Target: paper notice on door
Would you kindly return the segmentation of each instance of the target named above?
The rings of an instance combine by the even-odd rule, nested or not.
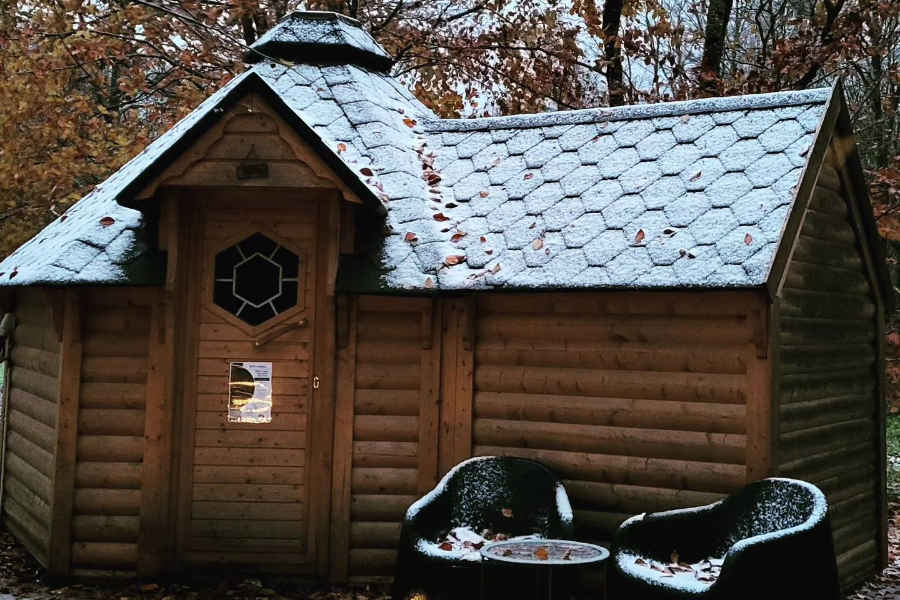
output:
[[[272,362],[231,362],[230,369],[228,415],[228,422],[259,423],[267,423],[272,421]]]

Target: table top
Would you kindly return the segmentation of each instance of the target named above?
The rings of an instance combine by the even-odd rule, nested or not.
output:
[[[521,565],[538,566],[570,566],[601,562],[609,558],[609,553],[605,548],[591,544],[568,540],[536,539],[527,540],[510,540],[492,543],[488,544],[481,548],[480,553],[484,559]]]

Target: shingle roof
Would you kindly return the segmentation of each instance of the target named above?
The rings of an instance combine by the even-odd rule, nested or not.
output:
[[[435,146],[441,193],[451,229],[463,234],[457,245],[467,260],[440,271],[440,287],[600,288],[605,287],[742,287],[763,285],[831,90],[806,91],[666,104],[429,124],[428,133]]]
[[[820,90],[631,107],[459,121],[439,121],[394,78],[355,64],[277,64],[266,61],[255,65],[210,98],[50,226],[0,264],[0,285],[159,283],[159,272],[137,276],[133,257],[154,258],[146,217],[120,205],[149,172],[161,167],[251,83],[260,87],[340,174],[387,213],[386,223],[374,214],[359,221],[359,253],[341,260],[338,288],[345,291],[425,291],[492,288],[741,287],[763,285],[830,91]]]

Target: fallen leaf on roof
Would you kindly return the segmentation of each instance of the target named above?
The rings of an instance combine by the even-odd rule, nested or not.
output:
[[[442,213],[438,213],[434,215],[433,216],[434,220],[441,222],[450,220],[450,218],[446,216]]]
[[[695,175],[693,175],[690,179],[691,182],[695,182],[699,180],[702,176],[702,171],[698,171]]]
[[[513,517],[513,513],[512,509],[508,508],[502,508],[501,512],[503,516],[509,518]]]
[[[636,234],[635,237],[635,243],[639,244],[642,243],[645,238],[645,233],[643,229],[639,229]]]
[[[445,262],[444,260],[445,265],[449,266],[453,266],[465,261],[465,257],[460,255],[453,255],[446,257]]]
[[[109,216],[105,216],[99,220],[99,223],[104,227],[108,227],[114,224],[115,223],[115,219]]]
[[[744,238],[744,243],[747,245],[751,245],[753,241],[753,238],[751,234],[747,233]]]
[[[489,193],[490,192],[482,190],[479,194],[481,198],[485,198],[489,196]]]
[[[374,176],[374,173],[371,168],[365,167],[364,167],[360,169],[360,173],[365,176],[368,177]]]
[[[532,246],[534,250],[538,250],[542,248],[544,244],[544,242],[543,238],[538,238],[533,241]]]
[[[531,173],[527,173],[523,176],[525,180],[529,180],[533,178],[535,174]]]
[[[461,232],[454,234],[451,238],[451,242],[452,242],[456,243],[460,241],[464,238],[466,234],[462,232]]]
[[[428,290],[429,289],[433,288],[434,283],[431,277],[427,277],[425,281],[425,286]]]
[[[417,123],[417,121],[406,116],[403,120],[404,124],[411,128],[415,127]]]
[[[346,144],[342,143],[338,143],[337,148],[339,153],[345,152],[347,151],[347,147]]]
[[[542,561],[545,561],[549,559],[549,553],[545,547],[541,546],[536,549],[534,553],[535,557]]]
[[[407,232],[404,238],[406,242],[410,242],[410,243],[418,241],[417,235],[413,232]]]
[[[493,274],[495,274],[501,270],[501,265],[502,264],[498,263],[491,268],[490,272]]]

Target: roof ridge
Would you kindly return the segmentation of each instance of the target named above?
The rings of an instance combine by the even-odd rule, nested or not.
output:
[[[590,108],[577,110],[466,119],[434,119],[424,124],[428,132],[475,131],[517,128],[521,129],[562,125],[576,125],[602,121],[632,120],[744,110],[759,110],[810,104],[823,104],[833,95],[833,88],[816,88],[806,90],[784,91],[762,94],[706,98],[664,103]]]

